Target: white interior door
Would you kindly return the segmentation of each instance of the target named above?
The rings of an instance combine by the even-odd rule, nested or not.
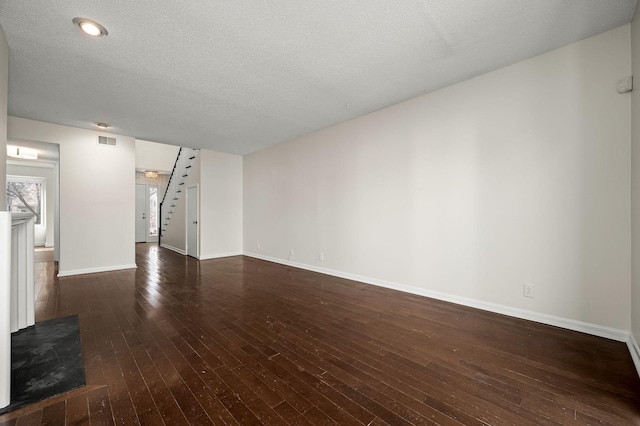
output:
[[[187,223],[187,255],[198,258],[198,203],[198,186],[187,187],[186,198],[186,203],[187,209],[186,213]]]
[[[136,217],[135,222],[135,242],[146,242],[146,222],[147,224],[146,215],[146,198],[146,184],[136,184],[135,206],[135,213]]]

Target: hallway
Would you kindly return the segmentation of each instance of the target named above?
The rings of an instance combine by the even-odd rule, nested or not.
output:
[[[136,251],[137,269],[54,279],[52,260],[37,256],[36,276],[41,287],[36,309],[37,321],[79,314],[88,386],[0,417],[0,426],[48,424],[146,424],[150,425],[213,424],[267,425],[306,424],[372,425],[433,424],[640,424],[640,383],[625,344],[565,330],[240,256],[202,262],[151,244],[137,244]]]

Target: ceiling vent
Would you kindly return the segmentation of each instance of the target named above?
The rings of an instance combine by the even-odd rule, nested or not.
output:
[[[98,144],[101,145],[107,146],[111,146],[115,147],[117,144],[116,138],[103,136],[98,136]]]

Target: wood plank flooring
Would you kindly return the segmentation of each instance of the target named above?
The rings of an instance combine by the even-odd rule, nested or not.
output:
[[[138,269],[54,279],[54,265],[49,257],[40,257],[37,272],[40,288],[37,304],[37,321],[79,314],[88,386],[0,416],[0,426],[49,425],[211,425],[407,425],[411,424],[518,425],[640,424],[640,383],[625,344],[600,338],[240,256],[199,262],[148,243],[135,246]]]

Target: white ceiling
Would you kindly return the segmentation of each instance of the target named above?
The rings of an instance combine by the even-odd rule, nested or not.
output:
[[[539,54],[630,22],[637,0],[326,0],[320,1],[132,0],[0,0],[0,22],[10,46],[9,115],[84,128],[99,120],[113,124],[113,132],[158,142],[244,154],[324,128]],[[71,23],[74,16],[94,19],[109,29],[108,37],[93,40],[79,32]]]

